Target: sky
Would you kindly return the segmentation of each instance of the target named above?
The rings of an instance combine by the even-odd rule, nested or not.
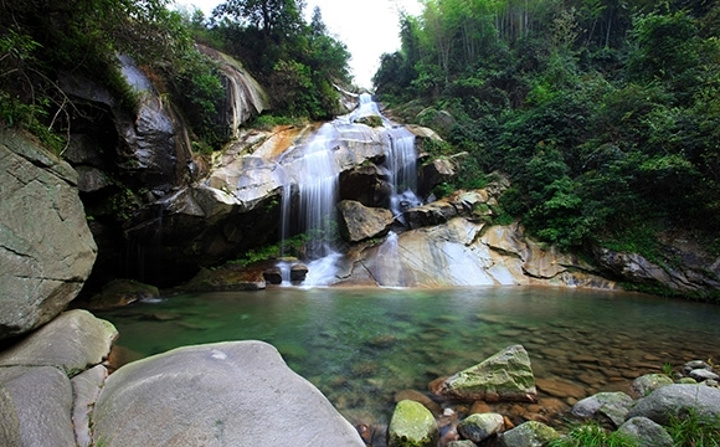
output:
[[[400,49],[399,26],[399,11],[404,11],[411,15],[419,15],[423,9],[418,0],[306,0],[307,5],[304,12],[309,23],[314,7],[319,5],[323,20],[331,36],[344,43],[351,54],[350,67],[356,85],[367,88],[372,88],[371,79],[379,67],[380,56],[384,53],[391,53]],[[175,0],[176,5],[190,8],[197,7],[209,16],[213,8],[224,1],[220,0]]]

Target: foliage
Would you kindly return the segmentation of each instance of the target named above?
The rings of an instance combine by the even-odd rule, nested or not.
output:
[[[310,239],[304,234],[299,234],[286,239],[281,243],[268,245],[255,249],[249,250],[245,252],[233,262],[243,266],[247,266],[259,262],[276,259],[282,257],[300,257],[305,245]]]
[[[674,226],[690,227],[709,236],[720,231],[720,41],[718,37],[720,8],[702,2],[672,1],[657,3],[641,0],[589,0],[513,2],[509,0],[429,1],[420,17],[402,17],[402,49],[395,54],[384,55],[374,81],[382,99],[414,120],[420,120],[414,105],[451,112],[456,124],[443,135],[454,150],[466,152],[463,178],[448,187],[470,184],[485,173],[500,170],[509,176],[512,186],[501,198],[503,210],[522,220],[528,230],[542,240],[569,249],[596,243],[639,252],[650,259],[660,259],[655,231]]]
[[[632,438],[617,432],[610,432],[604,429],[595,423],[587,423],[573,428],[567,436],[550,442],[547,447],[638,447],[637,442]]]
[[[716,447],[720,446],[720,417],[702,416],[695,411],[691,411],[683,416],[675,415],[671,417],[667,430],[674,441],[674,445],[680,447]]]

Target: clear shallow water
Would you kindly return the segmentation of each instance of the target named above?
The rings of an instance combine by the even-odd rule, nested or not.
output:
[[[256,292],[234,292],[175,295],[156,303],[139,303],[126,308],[96,313],[115,324],[121,335],[116,344],[144,357],[184,345],[247,339],[264,340],[276,346],[291,368],[315,384],[351,422],[386,423],[392,411],[394,393],[410,389],[425,391],[429,381],[476,364],[506,346],[521,343],[528,349],[537,379],[563,380],[582,387],[586,393],[626,388],[632,378],[661,369],[664,363],[678,364],[691,359],[720,360],[720,307],[631,294],[607,293],[557,289],[511,287],[438,290],[338,289],[302,289],[282,288]]]

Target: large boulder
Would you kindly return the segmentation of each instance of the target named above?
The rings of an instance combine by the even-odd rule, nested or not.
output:
[[[102,441],[107,447],[154,445],[212,446],[269,446],[306,445],[333,447],[340,446],[365,446],[359,434],[333,407],[315,387],[289,369],[275,348],[260,341],[241,341],[180,348],[123,366],[110,376],[103,388],[93,414],[93,436],[96,443]]]
[[[430,411],[420,403],[410,400],[401,400],[397,405],[393,413],[388,429],[388,447],[430,447],[435,446],[439,434],[437,422]]]
[[[699,416],[714,418],[720,416],[720,389],[704,385],[682,384],[674,384],[659,388],[646,397],[639,400],[627,415],[627,419],[639,416],[646,417],[662,425],[667,425],[673,417],[682,417],[693,411]]]
[[[52,366],[62,371],[69,376],[73,376],[92,366],[99,364],[109,353],[113,341],[117,336],[117,331],[113,325],[105,320],[98,319],[85,310],[76,309],[64,313],[16,344],[6,351],[0,353],[0,367],[17,366]]]
[[[393,222],[393,218],[392,214],[389,210],[381,208],[370,208],[365,206],[360,202],[349,200],[345,200],[338,203],[337,207],[339,212],[340,232],[344,239],[349,242],[357,242],[368,239],[385,235],[389,230]]]
[[[77,174],[69,165],[50,154],[16,131],[0,130],[0,205],[0,288],[3,292],[0,302],[0,339],[22,334],[54,318],[76,297],[90,273],[97,253],[97,248],[87,224],[84,210],[77,191]]]
[[[532,402],[536,400],[535,380],[528,354],[521,344],[508,347],[477,365],[457,373],[443,381],[433,393],[464,401],[521,401]]]

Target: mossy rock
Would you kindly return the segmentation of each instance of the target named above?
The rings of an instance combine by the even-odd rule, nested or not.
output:
[[[388,428],[388,447],[428,447],[435,446],[438,436],[438,428],[436,420],[430,411],[423,405],[417,402],[410,400],[402,400],[397,404]]]
[[[92,310],[106,309],[125,306],[139,300],[156,298],[160,295],[157,287],[133,280],[127,279],[117,279],[110,282],[104,286],[101,292],[91,297],[83,307]]]

